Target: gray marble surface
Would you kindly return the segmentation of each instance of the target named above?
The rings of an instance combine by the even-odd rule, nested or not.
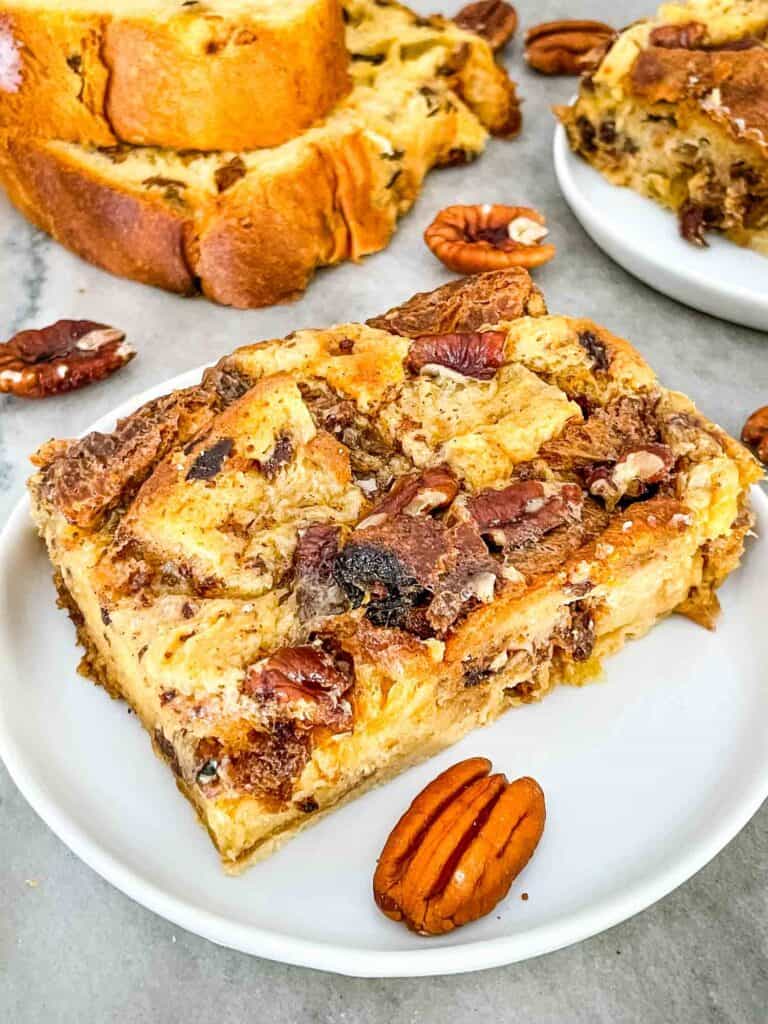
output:
[[[154,916],[108,885],[70,853],[32,812],[0,766],[0,1022],[46,1022],[268,1020],[272,1022],[437,1021],[634,1022],[764,1022],[768,1003],[768,811],[765,807],[715,861],[666,899],[633,919],[579,945],[527,963],[469,975],[417,980],[360,981],[262,961],[214,946]],[[124,326],[140,355],[113,379],[72,395],[35,404],[0,397],[0,523],[22,492],[29,452],[49,436],[74,434],[136,392],[183,370],[213,360],[241,342],[283,334],[296,327],[363,318],[448,278],[421,243],[421,233],[436,209],[453,201],[529,203],[547,212],[559,254],[536,275],[553,311],[589,316],[632,340],[668,385],[686,391],[713,418],[735,433],[751,410],[768,401],[768,337],[692,311],[654,293],[611,263],[585,235],[559,195],[551,164],[552,104],[565,100],[573,89],[572,79],[541,79],[523,68],[518,39],[507,60],[525,98],[525,129],[519,142],[493,144],[477,165],[435,173],[389,249],[359,265],[322,272],[300,303],[261,311],[239,312],[181,299],[113,278],[81,263],[25,224],[0,197],[0,335],[63,317],[85,317]],[[623,24],[643,14],[646,3],[584,0],[577,14]],[[530,1],[519,4],[523,24],[574,14],[568,4]]]

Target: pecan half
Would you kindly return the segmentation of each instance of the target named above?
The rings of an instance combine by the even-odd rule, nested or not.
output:
[[[676,460],[673,452],[666,444],[649,443],[628,450],[612,465],[597,465],[586,474],[585,483],[590,493],[604,501],[607,508],[612,509],[625,497],[639,497],[645,494],[649,485],[659,483],[668,479]]]
[[[346,608],[347,602],[343,592],[334,579],[333,568],[339,547],[340,527],[330,524],[313,524],[299,534],[294,558],[295,589],[300,621],[306,621],[314,617],[338,614]]]
[[[658,26],[651,31],[649,38],[649,45],[664,48],[681,49],[692,49],[699,48],[705,39],[707,32],[706,26],[699,22],[692,21],[683,24]]]
[[[489,331],[480,333],[468,333],[441,335],[428,335],[415,339],[412,343],[405,361],[406,369],[415,374],[426,374],[432,376],[448,376],[452,374],[483,380],[491,380],[503,364],[506,338],[506,332]]]
[[[242,686],[243,693],[257,702],[267,724],[289,719],[300,730],[322,725],[334,732],[348,731],[353,721],[351,705],[343,697],[353,685],[351,666],[343,660],[311,645],[281,648],[264,661],[251,666],[247,671]]]
[[[533,69],[543,74],[554,75],[579,75],[591,61],[586,60],[591,51],[613,40],[616,35],[615,30],[605,23],[587,20],[560,20],[540,24],[529,29],[525,37],[525,59]]]
[[[450,282],[430,292],[418,294],[405,303],[367,321],[369,326],[408,337],[476,331],[483,326],[516,319],[522,316],[539,316],[547,313],[543,296],[523,267],[512,267],[508,269],[479,274]]]
[[[491,763],[483,758],[473,758],[457,763],[440,775],[419,794],[395,826],[380,855],[373,880],[373,893],[376,903],[385,915],[424,935],[441,935],[487,914],[506,896],[512,883],[531,858],[543,833],[546,815],[544,795],[536,780],[525,777],[509,783],[503,774],[490,775]]]
[[[0,346],[0,393],[5,392],[24,398],[39,398],[71,391],[107,377],[130,361],[137,353],[125,340],[125,333],[115,328],[89,321],[60,320],[47,327],[22,331]]]
[[[762,462],[768,464],[768,406],[763,406],[752,413],[746,421],[742,430],[741,436],[744,443],[748,445]]]
[[[440,465],[423,471],[405,475],[398,480],[387,495],[376,504],[363,521],[358,524],[358,529],[379,525],[388,517],[396,514],[419,515],[447,507],[456,497],[459,487],[455,473],[446,465]]]
[[[472,206],[450,206],[440,211],[425,232],[425,241],[436,257],[450,269],[458,273],[471,274],[517,266],[530,267],[539,266],[552,258],[556,251],[554,245],[541,243],[547,233],[545,217],[529,207],[485,204]]]
[[[516,10],[512,5],[501,0],[480,0],[463,7],[453,19],[460,28],[474,33],[484,38],[495,52],[500,50],[505,46],[515,33],[518,21]]]
[[[584,495],[577,485],[527,480],[516,482],[500,490],[487,489],[467,498],[459,500],[454,506],[454,515],[465,521],[474,523],[481,535],[488,537],[501,548],[514,548],[533,543],[561,525],[577,523],[581,518]]]

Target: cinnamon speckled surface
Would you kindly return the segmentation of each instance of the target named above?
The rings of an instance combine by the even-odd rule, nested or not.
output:
[[[697,1024],[763,1024],[768,1006],[768,808],[764,808],[718,857],[685,885],[635,918],[581,944],[526,963],[468,975],[410,980],[354,980],[268,962],[222,949],[177,928],[129,900],[86,867],[36,818],[0,765],[0,1021],[17,1024],[259,1021],[288,1022],[481,1022]],[[535,274],[553,311],[589,316],[631,339],[667,384],[687,392],[706,413],[735,434],[753,408],[768,403],[768,337],[695,312],[649,290],[605,258],[580,228],[559,194],[551,163],[552,103],[565,101],[575,88],[574,79],[542,79],[523,68],[520,31],[507,59],[525,100],[523,136],[513,143],[494,142],[476,165],[436,172],[387,251],[364,262],[320,273],[301,302],[268,310],[240,312],[182,299],[113,278],[82,263],[25,224],[0,195],[0,336],[65,317],[102,320],[125,328],[140,355],[113,378],[76,394],[35,404],[0,396],[0,523],[21,494],[28,470],[26,456],[48,436],[75,434],[112,407],[151,384],[219,356],[242,342],[282,335],[297,327],[364,318],[450,278],[422,244],[421,233],[437,209],[451,202],[505,202],[535,206],[547,213],[559,256]],[[560,2],[518,3],[522,26],[567,15],[596,18],[621,26],[648,11],[646,3],[584,0],[577,11]],[[422,0],[412,5],[426,14],[433,7]]]

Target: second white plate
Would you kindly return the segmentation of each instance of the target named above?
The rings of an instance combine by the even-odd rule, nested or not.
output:
[[[606,254],[644,283],[680,302],[711,315],[759,330],[768,330],[768,258],[738,246],[712,232],[707,236],[708,248],[698,249],[680,237],[676,216],[653,201],[629,189],[613,185],[586,162],[571,151],[563,127],[558,124],[554,140],[555,170],[560,187],[571,209],[589,235]]]
[[[0,755],[25,798],[62,840],[97,872],[135,900],[181,926],[218,943],[272,959],[359,976],[413,976],[478,970],[535,956],[590,936],[642,910],[696,872],[738,832],[768,793],[768,635],[764,620],[768,541],[751,541],[745,564],[723,587],[724,621],[714,634],[674,616],[607,662],[605,684],[560,688],[540,704],[517,709],[436,757],[334,813],[236,880],[223,874],[211,842],[127,706],[77,675],[78,652],[72,625],[56,606],[48,561],[24,500],[18,504],[0,539]],[[424,940],[377,912],[371,894],[372,871],[388,831],[416,793],[436,774],[459,759],[482,754],[511,777],[528,774],[539,780],[547,796],[548,822],[539,849],[504,901],[485,918],[444,937]],[[106,431],[141,403],[200,380],[201,367],[138,395],[93,425]],[[768,535],[768,499],[754,489],[759,533]]]

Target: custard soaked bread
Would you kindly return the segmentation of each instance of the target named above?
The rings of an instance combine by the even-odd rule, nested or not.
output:
[[[577,102],[558,111],[573,149],[616,184],[630,187],[677,212],[682,236],[695,244],[704,245],[707,230],[718,230],[735,242],[768,255],[768,0],[692,0],[688,3],[664,3],[655,19],[628,27],[607,50],[595,70],[583,77]]]
[[[292,297],[303,291],[316,267],[363,256],[385,247],[399,218],[414,202],[426,174],[433,166],[471,159],[483,150],[489,130],[508,136],[519,128],[518,105],[513,86],[485,41],[443,19],[421,19],[401,6],[367,0],[351,0],[345,5],[354,89],[325,120],[297,138],[271,149],[216,153],[128,146],[94,148],[13,133],[0,145],[0,178],[14,204],[34,223],[77,254],[114,273],[184,294],[200,290],[216,301],[241,307],[262,306]]]
[[[0,11],[0,128],[15,128],[29,135],[106,146],[121,142],[205,150],[238,149],[278,145],[322,118],[348,89],[349,80],[340,0],[252,0],[246,4],[231,0],[171,2],[167,0],[82,0],[66,6],[47,0],[1,0]]]
[[[582,683],[598,673],[602,659],[676,609],[710,626],[718,610],[714,589],[738,563],[749,524],[748,488],[761,472],[746,450],[699,414],[687,398],[664,388],[631,345],[588,320],[548,315],[525,270],[486,274],[421,296],[369,324],[346,324],[243,347],[208,371],[201,384],[151,402],[118,424],[114,432],[43,445],[30,486],[35,519],[48,547],[62,602],[70,610],[86,653],[82,670],[133,706],[208,830],[228,871],[240,869],[348,798],[440,749],[509,708],[539,699],[560,682]]]

